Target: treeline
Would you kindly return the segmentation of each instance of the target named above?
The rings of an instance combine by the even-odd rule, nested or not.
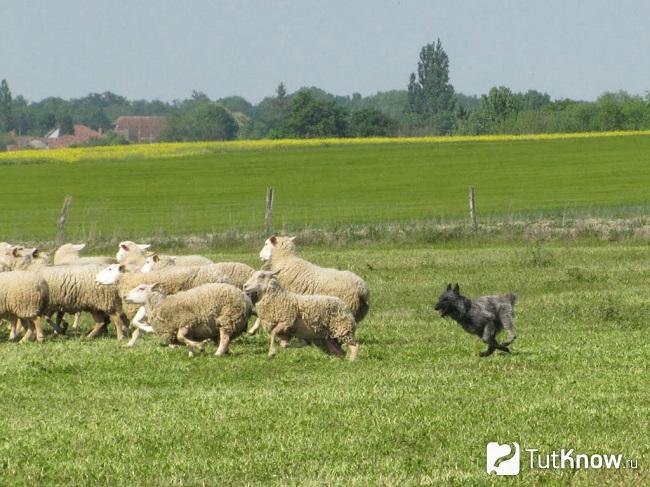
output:
[[[69,100],[53,97],[30,103],[22,96],[13,97],[7,81],[0,82],[0,134],[14,130],[19,135],[41,135],[58,126],[63,134],[70,132],[77,123],[109,132],[116,117],[127,115],[152,115],[169,117],[169,128],[163,136],[165,140],[215,140],[267,138],[345,137],[570,132],[650,129],[650,94],[643,97],[624,92],[604,93],[596,101],[552,100],[548,94],[533,90],[518,94],[506,87],[494,87],[479,97],[456,93],[449,80],[449,59],[439,40],[422,48],[416,70],[411,74],[407,89],[382,92],[366,98],[357,93],[350,96],[335,96],[315,87],[302,88],[290,94],[281,82],[274,94],[254,105],[238,95],[212,101],[206,94],[194,91],[188,99],[170,102],[129,99],[109,92]],[[119,143],[118,138],[108,137],[110,143]]]

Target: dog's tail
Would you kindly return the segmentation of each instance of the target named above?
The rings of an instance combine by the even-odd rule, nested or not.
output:
[[[505,295],[506,299],[508,299],[510,302],[513,307],[517,301],[518,298],[517,295],[511,292]]]

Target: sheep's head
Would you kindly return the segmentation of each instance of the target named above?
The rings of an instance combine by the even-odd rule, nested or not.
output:
[[[141,270],[142,273],[147,273],[152,271],[156,263],[160,262],[160,257],[159,255],[154,253],[147,256],[145,263],[142,267]]]
[[[152,292],[158,291],[160,287],[159,283],[152,284],[141,284],[127,292],[123,297],[125,302],[129,304],[145,304],[147,299]]]
[[[119,280],[122,274],[126,273],[126,267],[121,264],[111,264],[104,269],[99,272],[96,276],[96,281],[98,284],[107,285],[116,284]]]
[[[277,284],[277,275],[279,270],[274,271],[256,271],[243,286],[244,292],[255,302],[260,295],[265,292],[271,287]]]
[[[141,255],[143,255],[145,250],[147,250],[150,246],[150,244],[137,244],[131,241],[122,241],[119,245],[117,254],[116,255],[116,260],[121,263],[127,255],[132,252],[136,252]]]
[[[296,254],[296,247],[294,243],[296,236],[288,237],[280,237],[273,235],[265,241],[265,244],[259,255],[262,261],[269,261],[273,255],[284,254]]]

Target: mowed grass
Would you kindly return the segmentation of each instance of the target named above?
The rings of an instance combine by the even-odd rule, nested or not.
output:
[[[230,150],[204,155],[139,160],[11,163],[11,159],[0,165],[0,179],[5,185],[0,197],[0,237],[6,241],[53,240],[64,195],[74,196],[67,228],[69,238],[86,240],[161,235],[178,236],[214,232],[260,230],[263,226],[266,187],[275,187],[274,228],[290,231],[297,228],[403,221],[465,218],[469,185],[476,185],[479,219],[533,212],[558,212],[574,209],[646,206],[650,199],[650,135],[629,135],[553,140],[476,141],[445,143],[387,143]]]
[[[153,336],[129,351],[110,337],[90,342],[73,337],[22,346],[7,342],[4,328],[0,340],[0,479],[1,485],[385,485],[498,484],[647,485],[650,481],[650,446],[647,441],[650,401],[648,317],[650,313],[650,248],[637,244],[575,244],[532,246],[455,245],[446,247],[374,248],[348,250],[304,249],[303,255],[316,263],[354,270],[368,280],[374,296],[371,311],[359,330],[360,360],[352,364],[332,359],[311,348],[282,350],[274,360],[266,358],[267,336],[241,338],[232,345],[232,355],[221,359],[209,354],[189,359],[185,350],[160,348]],[[509,356],[498,352],[483,360],[477,354],[485,347],[451,321],[439,318],[433,311],[434,300],[448,282],[458,282],[468,295],[516,291],[519,296],[517,326],[519,336]],[[521,475],[511,479],[489,477],[485,472],[485,443],[518,441],[523,448],[537,448],[542,452],[573,447],[577,453],[619,453],[638,462],[638,469],[563,471],[530,470],[524,457]],[[220,260],[229,258],[257,265],[255,254],[248,252],[214,256]]]

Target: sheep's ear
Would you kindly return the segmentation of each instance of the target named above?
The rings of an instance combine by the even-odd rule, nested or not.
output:
[[[452,284],[450,283],[448,283],[446,290],[449,291],[453,290],[452,289]]]
[[[122,273],[126,272],[126,266],[123,264],[122,264],[118,266],[118,272]]]
[[[152,244],[135,244],[142,250],[147,250],[151,245]]]
[[[160,260],[160,258],[158,254],[153,254],[152,258],[154,262],[154,263],[158,263]]]
[[[295,240],[297,236],[294,235],[294,236],[289,237],[290,242],[291,241],[294,241]]]
[[[272,276],[277,276],[279,274],[280,270],[281,269],[277,269],[277,270],[269,272],[269,275]]]
[[[274,245],[277,243],[277,239],[276,235],[272,235],[269,239],[270,243]]]
[[[80,243],[82,244],[73,245],[73,248],[78,251],[79,251],[83,250],[86,246],[86,243]]]
[[[120,248],[126,251],[130,250],[129,249],[128,246],[124,243],[120,243]]]
[[[11,248],[11,255],[14,257],[19,257],[20,255],[20,248],[15,246]]]
[[[459,285],[460,284],[456,283],[453,290],[455,294],[460,294]]]
[[[158,282],[155,283],[151,285],[151,290],[154,291],[160,291],[161,289],[161,284]]]
[[[39,255],[39,250],[38,248],[34,248],[31,253],[32,257],[37,258]]]

